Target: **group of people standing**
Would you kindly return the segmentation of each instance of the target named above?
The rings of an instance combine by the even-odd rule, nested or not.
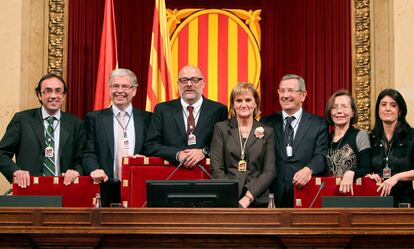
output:
[[[407,106],[401,94],[392,88],[381,92],[377,99],[375,115],[375,126],[371,133],[352,127],[359,117],[354,99],[347,91],[341,90],[332,95],[326,106],[325,119],[307,112],[301,107],[307,96],[305,81],[298,75],[288,74],[281,79],[277,90],[282,111],[259,120],[260,98],[254,84],[242,82],[235,86],[230,95],[229,114],[226,106],[206,98],[202,95],[205,85],[203,73],[196,66],[186,65],[179,71],[178,80],[180,98],[158,104],[152,114],[135,108],[131,105],[138,86],[135,74],[127,69],[116,69],[111,73],[109,83],[109,94],[112,101],[111,107],[86,114],[85,122],[60,110],[68,87],[59,75],[47,74],[39,82],[35,92],[42,107],[16,113],[12,119],[0,144],[0,171],[11,181],[13,177],[20,187],[28,187],[30,175],[63,175],[65,184],[71,184],[79,175],[88,175],[101,185],[102,206],[120,202],[120,182],[122,178],[122,157],[135,155],[158,156],[172,163],[192,168],[207,157],[211,157],[211,168],[213,177],[219,179],[237,179],[239,184],[240,207],[262,207],[267,205],[269,192],[274,193],[277,207],[293,207],[293,188],[305,186],[313,176],[331,175],[341,177],[340,192],[353,194],[352,184],[357,177],[368,176],[379,183],[378,191],[383,195],[393,195],[395,203],[413,203],[414,193],[411,182],[414,178],[414,141],[413,132],[406,120]],[[329,124],[334,126],[330,135],[328,131]]]

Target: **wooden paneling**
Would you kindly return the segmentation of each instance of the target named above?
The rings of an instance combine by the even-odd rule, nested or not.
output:
[[[347,247],[368,248],[390,248],[401,248],[414,243],[414,213],[409,209],[244,209],[206,209],[196,208],[192,209],[178,208],[174,209],[162,208],[123,209],[117,208],[88,209],[84,208],[1,208],[0,213],[0,248],[144,248],[266,248],[313,248],[318,247],[341,248]]]

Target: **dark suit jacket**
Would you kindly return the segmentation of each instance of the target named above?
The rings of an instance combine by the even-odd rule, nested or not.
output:
[[[40,108],[36,108],[24,111],[15,114],[8,126],[5,134],[0,143],[0,167],[1,171],[9,181],[12,181],[13,173],[17,170],[26,170],[30,172],[30,175],[37,176],[43,175],[43,165],[45,145],[44,126]],[[61,173],[65,172],[69,169],[77,170],[82,175],[83,173],[81,165],[81,154],[85,139],[85,132],[82,120],[68,113],[61,112],[59,148],[59,160]],[[16,158],[16,164],[12,159],[15,154]]]
[[[172,163],[177,163],[176,158],[176,154],[180,151],[186,148],[204,148],[209,149],[215,123],[227,119],[227,107],[221,104],[204,98],[200,111],[194,134],[196,135],[196,144],[188,147],[188,138],[186,134],[184,119],[180,99],[177,99],[156,105],[145,145],[145,154],[149,156],[156,156],[161,157]]]
[[[108,206],[114,200],[110,193],[119,194],[120,189],[113,190],[113,182],[114,174],[113,170],[114,156],[114,138],[113,117],[113,113],[111,108],[110,108],[88,113],[85,118],[86,136],[85,148],[83,158],[83,166],[87,175],[97,169],[103,169],[109,179],[107,183],[101,183],[101,197],[103,206]],[[151,117],[151,113],[133,108],[133,113],[135,132],[135,143],[134,154],[143,154],[144,150],[143,148],[145,139],[146,131]]]
[[[304,111],[301,119],[292,145],[293,153],[293,157],[287,157],[282,114],[281,112],[276,113],[261,120],[262,123],[274,128],[275,132],[275,142],[276,166],[277,176],[272,188],[275,195],[276,205],[280,206],[283,204],[293,207],[293,187],[292,180],[295,173],[307,165],[313,171],[313,175],[320,175],[325,173],[326,167],[325,157],[327,150],[328,134],[327,123],[320,117]]]
[[[237,120],[233,118],[229,120],[218,122],[215,126],[213,137],[211,144],[211,160],[212,174],[215,178],[222,179],[238,179],[239,183],[239,196],[245,195],[245,190],[249,190],[255,198],[254,204],[263,204],[268,202],[268,189],[276,175],[274,149],[274,138],[273,129],[262,124],[254,119],[252,130],[247,140],[245,151],[245,160],[248,165],[246,172],[238,171],[238,163],[240,160],[241,153],[240,138],[238,128]],[[264,127],[264,138],[258,138],[253,134],[257,127]]]

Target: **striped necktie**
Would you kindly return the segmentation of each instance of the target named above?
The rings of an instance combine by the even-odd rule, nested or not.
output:
[[[55,145],[54,134],[55,128],[53,124],[56,118],[50,115],[47,119],[48,125],[46,130],[45,139],[45,155],[43,163],[43,175],[46,176],[55,176],[55,154],[56,156]]]
[[[292,126],[292,123],[295,118],[294,116],[290,116],[286,118],[286,127],[285,125],[286,141],[287,145],[292,145],[294,138],[294,130]]]

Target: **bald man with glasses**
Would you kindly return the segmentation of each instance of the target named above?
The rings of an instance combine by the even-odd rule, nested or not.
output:
[[[228,112],[226,106],[203,97],[203,90],[206,84],[201,70],[195,66],[187,65],[180,70],[178,77],[178,83],[180,98],[162,103],[156,105],[151,121],[150,127],[145,145],[145,154],[151,156],[156,156],[161,157],[172,163],[184,162],[184,166],[191,168],[196,166],[200,161],[209,156],[210,152],[210,146],[214,125],[218,121],[226,120]]]

